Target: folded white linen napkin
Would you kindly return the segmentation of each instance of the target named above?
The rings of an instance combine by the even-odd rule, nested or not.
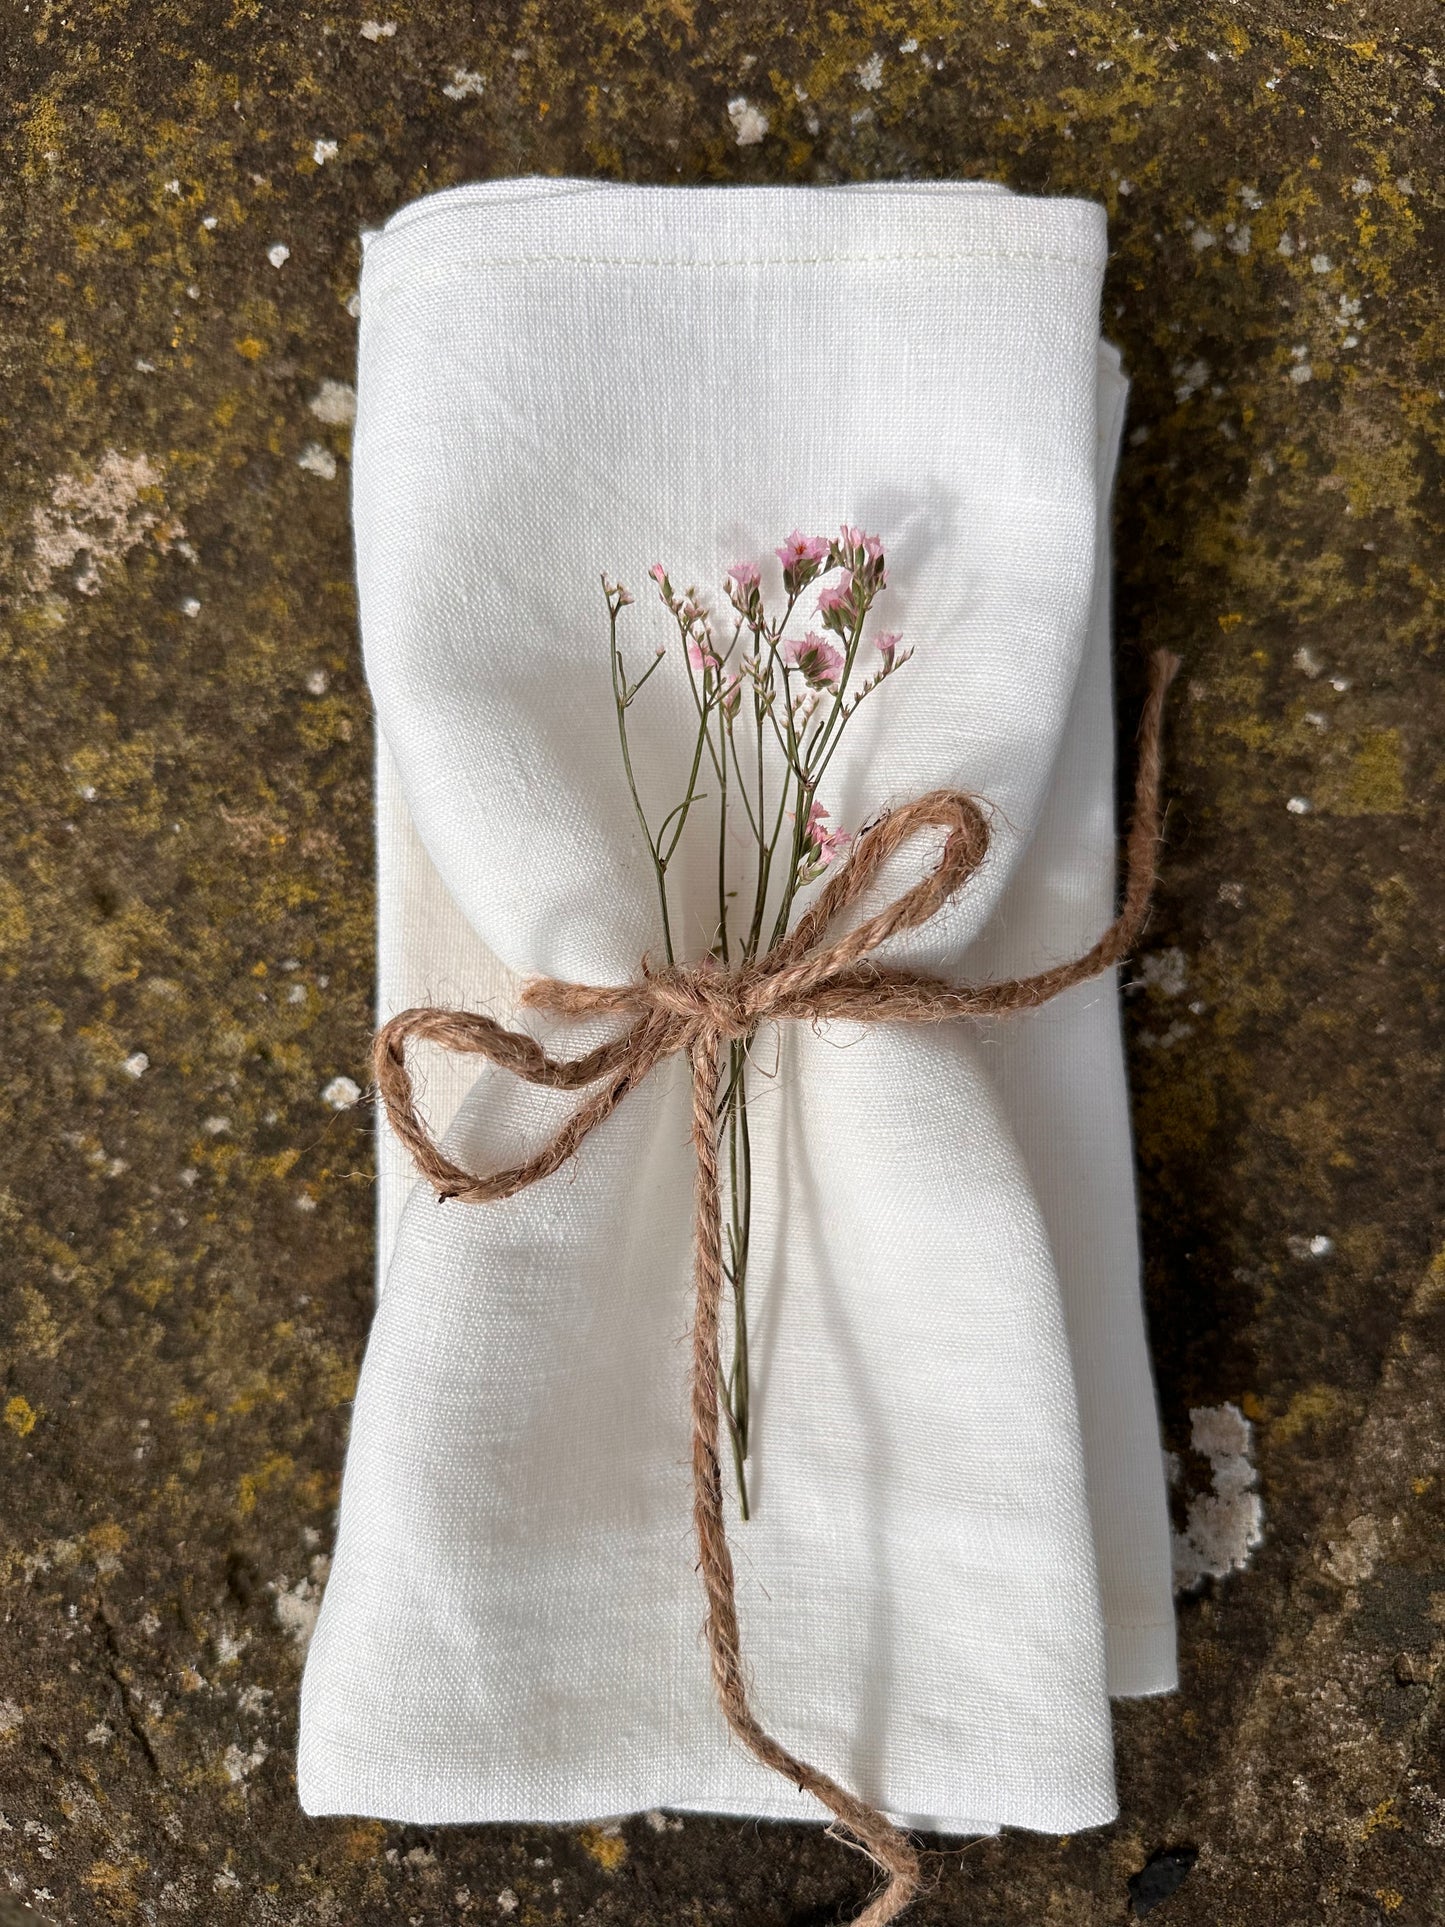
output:
[[[521,974],[623,984],[658,941],[654,884],[618,760],[599,576],[606,569],[638,592],[636,635],[668,636],[667,617],[640,594],[651,562],[705,586],[788,534],[858,523],[883,538],[891,582],[879,611],[917,653],[842,742],[824,798],[845,826],[937,786],[965,788],[993,805],[993,841],[981,874],[925,927],[889,942],[884,960],[965,981],[1025,973],[1084,952],[1112,916],[1115,869],[1107,511],[1127,383],[1097,327],[1106,224],[1098,206],[972,184],[805,188],[661,188],[525,179],[450,190],[409,206],[367,241],[353,499],[364,648],[378,715],[380,1016],[423,1002],[507,1010]],[[1106,975],[1020,1018],[925,1028],[780,1025],[758,1040],[754,1123],[752,1520],[729,1519],[756,1711],[782,1743],[912,1825],[953,1831],[1078,1830],[1115,1814],[1109,1698],[1175,1684],[1167,1507],[1140,1297],[1131,1146],[1114,978]],[[687,1067],[671,1059],[587,1140],[572,1166],[504,1203],[440,1207],[381,1128],[378,1307],[357,1391],[333,1564],[303,1679],[298,1787],[305,1810],[417,1821],[571,1821],[658,1807],[811,1818],[820,1810],[734,1742],[712,1697],[692,1534],[686,1377],[692,1189]],[[426,1105],[451,1157],[481,1172],[539,1143],[574,1102],[440,1056],[427,1060]],[[661,796],[690,736],[662,677],[632,725]],[[709,936],[705,848],[680,881],[691,958]],[[556,1049],[596,1036],[549,1020]]]

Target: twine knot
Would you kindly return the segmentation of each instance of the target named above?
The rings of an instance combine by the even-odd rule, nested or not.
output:
[[[744,1038],[755,1028],[762,1013],[758,971],[746,967],[735,970],[723,969],[711,957],[698,966],[672,964],[655,970],[644,968],[643,981],[650,1001],[658,1009],[683,1020],[688,1047],[706,1030],[727,1041]]]
[[[883,816],[859,833],[847,859],[791,931],[762,958],[728,970],[710,959],[699,965],[644,966],[635,983],[598,988],[542,977],[525,986],[522,1003],[573,1017],[616,1015],[630,1020],[619,1036],[574,1059],[554,1059],[527,1033],[506,1028],[482,1013],[424,1007],[404,1011],[379,1029],[374,1044],[375,1082],[394,1130],[440,1198],[486,1203],[513,1195],[563,1166],[595,1128],[667,1057],[686,1051],[692,1070],[692,1136],[697,1168],[694,1211],[695,1301],[691,1372],[693,1513],[708,1610],[706,1628],[717,1700],[732,1731],[765,1764],[820,1800],[890,1878],[854,1927],[883,1927],[911,1903],[921,1882],[917,1851],[883,1813],[783,1747],[760,1726],[749,1703],[737,1619],[733,1568],[724,1520],[719,1452],[719,1309],[724,1287],[717,1132],[717,1092],[721,1044],[749,1036],[762,1020],[844,1018],[863,1023],[931,1022],[1002,1015],[1033,1008],[1115,965],[1135,945],[1147,915],[1161,825],[1159,802],[1163,704],[1179,660],[1164,650],[1154,653],[1143,715],[1123,903],[1114,921],[1086,954],[1031,976],[959,988],[933,977],[879,966],[872,954],[889,937],[923,925],[961,890],[982,864],[989,845],[988,819],[974,798],[954,790],[935,790]],[[405,1046],[418,1038],[488,1059],[537,1086],[592,1091],[546,1145],[513,1168],[479,1176],[448,1159],[417,1112]],[[928,827],[944,831],[943,847],[931,871],[881,911],[825,945],[825,934],[899,848]]]

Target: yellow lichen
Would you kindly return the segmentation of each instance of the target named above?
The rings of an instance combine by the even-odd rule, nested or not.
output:
[[[1378,1807],[1366,1814],[1360,1825],[1360,1838],[1366,1840],[1383,1829],[1386,1833],[1398,1833],[1406,1825],[1395,1809],[1395,1800],[1381,1800]]]
[[[1307,1431],[1311,1431],[1335,1422],[1348,1413],[1350,1403],[1337,1388],[1318,1382],[1294,1395],[1285,1411],[1271,1426],[1271,1438],[1282,1441],[1291,1441]]]
[[[242,1475],[238,1482],[236,1504],[236,1511],[243,1516],[254,1511],[259,1496],[270,1491],[290,1477],[294,1470],[294,1461],[289,1454],[274,1453],[267,1456],[257,1470]]]
[[[607,1873],[614,1873],[627,1857],[628,1851],[627,1843],[620,1833],[592,1826],[581,1829],[578,1838],[581,1845],[591,1858]]]
[[[23,1395],[15,1394],[9,1398],[4,1408],[4,1419],[7,1426],[20,1437],[26,1437],[34,1430],[38,1415],[36,1410]]]

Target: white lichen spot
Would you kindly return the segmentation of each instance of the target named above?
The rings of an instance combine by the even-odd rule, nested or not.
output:
[[[246,1686],[237,1696],[237,1707],[242,1713],[258,1715],[265,1711],[266,1705],[274,1696],[272,1690],[253,1683]]]
[[[1210,372],[1209,364],[1204,359],[1195,359],[1192,363],[1177,362],[1172,371],[1176,378],[1175,394],[1176,402],[1182,405],[1200,390],[1208,380]]]
[[[1227,244],[1232,251],[1241,256],[1247,255],[1251,249],[1252,235],[1251,225],[1246,222],[1237,225],[1230,236]]]
[[[1369,195],[1372,191],[1373,185],[1371,181],[1365,177],[1359,175],[1351,184],[1351,193],[1359,199]]]
[[[249,1752],[244,1752],[239,1745],[233,1743],[227,1747],[222,1762],[227,1778],[234,1784],[242,1784],[268,1757],[269,1750],[263,1741],[257,1739]]]
[[[343,1110],[349,1108],[357,1103],[361,1095],[360,1087],[350,1078],[343,1075],[337,1075],[330,1080],[321,1092],[322,1099],[335,1110]]]
[[[207,1117],[203,1122],[202,1127],[206,1134],[213,1136],[218,1136],[229,1132],[231,1128],[230,1120],[223,1115],[218,1114]]]
[[[394,19],[383,22],[368,18],[360,24],[359,32],[362,38],[373,43],[394,37],[397,31],[397,23]]]
[[[289,260],[291,251],[287,245],[281,242],[276,242],[267,249],[267,258],[272,267],[278,270]]]
[[[1244,889],[1241,883],[1234,881],[1221,882],[1218,888],[1217,895],[1219,900],[1233,907],[1240,907],[1244,900]]]
[[[728,116],[732,124],[737,145],[748,146],[759,144],[768,133],[770,124],[767,115],[749,102],[745,96],[739,95],[729,100],[727,107]]]
[[[298,1210],[308,1213],[313,1212],[317,1209],[317,1201],[313,1195],[307,1191],[303,1191],[296,1196],[295,1205]]]
[[[322,668],[316,668],[309,672],[305,680],[305,686],[309,694],[316,697],[323,696],[330,687],[330,679],[326,670]]]
[[[1211,229],[1197,224],[1191,224],[1190,229],[1191,245],[1196,252],[1203,252],[1217,244],[1217,236]]]
[[[1243,185],[1239,191],[1239,199],[1246,209],[1253,211],[1259,210],[1264,205],[1264,198],[1253,185]]]
[[[187,597],[179,604],[181,613],[190,619],[195,619],[201,612],[202,605],[199,599],[192,597]]]
[[[1329,1554],[1320,1561],[1325,1572],[1347,1587],[1357,1585],[1369,1579],[1373,1573],[1381,1552],[1378,1523],[1371,1516],[1361,1514],[1350,1521],[1342,1538],[1329,1541]]]
[[[1428,1785],[1421,1783],[1413,1768],[1408,1775],[1410,1800],[1423,1810],[1424,1819],[1421,1831],[1423,1839],[1432,1847],[1445,1847],[1445,1800]]]
[[[1286,1240],[1287,1248],[1292,1256],[1299,1259],[1313,1258],[1318,1259],[1332,1255],[1334,1248],[1334,1241],[1326,1234],[1316,1234],[1308,1237],[1296,1235],[1289,1236]]]
[[[312,157],[315,163],[320,166],[336,158],[339,152],[339,144],[335,139],[318,138],[313,142]]]
[[[139,1079],[150,1066],[150,1060],[147,1053],[137,1050],[124,1059],[122,1067],[127,1074],[133,1078]]]
[[[94,595],[100,591],[104,566],[123,557],[161,522],[163,507],[159,494],[163,472],[144,454],[129,456],[109,449],[91,476],[62,473],[52,485],[49,503],[34,507],[31,518],[33,549],[24,584],[32,590],[45,589],[56,574],[80,561],[73,585],[83,594]],[[168,523],[156,538],[163,549],[184,532],[178,523]]]
[[[1331,271],[1333,264],[1331,259],[1327,254],[1320,252],[1311,256],[1310,265],[1313,272],[1317,274],[1325,274]]]
[[[1295,244],[1289,233],[1285,232],[1280,237],[1276,250],[1278,254],[1287,259],[1292,258],[1296,251]]]
[[[213,1642],[217,1666],[223,1668],[235,1664],[250,1643],[250,1632],[244,1632],[238,1637],[222,1629],[215,1637]]]
[[[274,1607],[277,1623],[291,1636],[297,1647],[304,1651],[309,1644],[318,1617],[321,1600],[319,1588],[313,1587],[309,1579],[303,1577],[292,1587],[288,1588],[284,1579],[277,1582]]]
[[[1308,798],[1300,796],[1293,796],[1287,802],[1286,807],[1289,813],[1300,816],[1310,813],[1312,806]]]
[[[85,1735],[87,1744],[94,1746],[105,1746],[113,1737],[113,1730],[106,1721],[102,1720],[92,1725]]]
[[[1289,378],[1295,385],[1302,385],[1312,380],[1314,370],[1309,360],[1299,360],[1289,370]]]
[[[459,66],[451,70],[451,80],[441,88],[446,98],[457,101],[480,96],[484,93],[486,84],[485,77],[479,73]]]
[[[855,68],[855,75],[859,85],[866,91],[875,91],[882,87],[884,64],[882,53],[876,51]]]
[[[216,1873],[211,1884],[216,1893],[241,1891],[241,1881],[232,1868],[227,1867]]]
[[[0,1739],[18,1731],[23,1721],[22,1708],[12,1699],[0,1700]]]
[[[915,38],[911,36],[898,44],[898,51],[903,54],[911,54],[918,51],[920,42]]]
[[[306,443],[297,457],[297,465],[305,471],[328,481],[335,479],[337,472],[337,458],[319,442],[313,441]]]
[[[201,225],[207,231],[214,231],[219,224],[218,217],[213,213],[202,218]]]
[[[1292,659],[1295,667],[1311,679],[1318,678],[1322,671],[1323,667],[1308,646],[1302,645],[1295,651]]]
[[[330,378],[322,379],[316,394],[309,400],[308,409],[321,421],[329,425],[348,426],[354,422],[357,408],[356,390],[351,384]]]
[[[1176,998],[1182,994],[1187,986],[1188,975],[1187,960],[1184,951],[1176,946],[1145,954],[1139,959],[1137,982],[1167,998]]]
[[[505,1888],[496,1896],[496,1904],[499,1912],[505,1914],[511,1914],[516,1912],[520,1903],[516,1894],[511,1888]]]
[[[1263,1509],[1251,1456],[1254,1429],[1237,1406],[1229,1402],[1218,1407],[1191,1408],[1191,1444],[1209,1462],[1211,1472],[1211,1491],[1195,1496],[1189,1503],[1185,1531],[1173,1535],[1173,1561],[1176,1590],[1193,1590],[1207,1577],[1219,1578],[1248,1567],[1252,1553],[1263,1541]]]

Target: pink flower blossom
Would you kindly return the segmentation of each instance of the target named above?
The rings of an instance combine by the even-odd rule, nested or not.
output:
[[[833,551],[838,562],[851,570],[862,591],[868,596],[887,585],[883,547],[880,538],[861,529],[843,524]]]
[[[739,711],[743,678],[741,672],[735,671],[724,684],[721,694],[721,706],[726,717],[730,720],[735,719]]]
[[[817,611],[826,627],[841,633],[854,612],[855,584],[854,578],[850,575],[826,585],[818,594]]]
[[[851,552],[855,553],[861,550],[865,559],[876,562],[882,560],[883,552],[881,538],[845,524],[840,531],[840,546]]]
[[[718,670],[720,666],[719,660],[707,645],[706,640],[691,635],[687,642],[687,654],[689,662],[695,670],[704,673]]]
[[[759,567],[755,563],[744,560],[733,564],[727,573],[726,592],[729,600],[744,620],[753,625],[760,624],[762,617],[762,598]]]
[[[829,830],[825,825],[830,813],[815,798],[810,807],[804,830],[807,847],[813,854],[813,864],[808,867],[814,876],[847,848],[851,840],[850,833],[843,830]]]
[[[828,558],[830,545],[825,538],[805,535],[796,528],[775,552],[783,566],[785,586],[789,593],[796,593],[815,577]]]
[[[815,688],[835,688],[844,665],[844,654],[822,636],[809,632],[804,638],[791,640],[784,645],[783,660],[786,667],[799,670],[809,685]]]
[[[786,569],[805,562],[821,563],[827,557],[829,546],[827,538],[807,536],[795,529],[776,551],[777,557]]]
[[[886,671],[891,671],[895,666],[897,648],[902,638],[900,634],[893,632],[885,632],[875,637],[874,642],[882,657]]]
[[[648,572],[665,596],[670,595],[670,585],[664,565],[659,562],[651,565]]]

